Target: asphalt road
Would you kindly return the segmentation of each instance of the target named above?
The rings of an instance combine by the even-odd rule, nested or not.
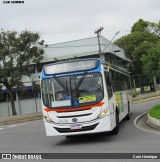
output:
[[[108,134],[106,135],[96,134],[73,139],[67,139],[63,136],[55,137],[46,137],[45,133],[45,129],[42,120],[32,121],[23,123],[19,123],[10,125],[6,125],[0,126],[0,153],[60,153],[158,153],[160,150],[160,135],[144,131],[139,129],[134,126],[134,119],[139,115],[149,110],[152,106],[156,104],[160,104],[160,100],[154,100],[145,102],[133,105],[133,107],[130,121],[122,121],[120,125],[120,130],[118,135],[113,136]],[[126,159],[122,161],[127,161]]]

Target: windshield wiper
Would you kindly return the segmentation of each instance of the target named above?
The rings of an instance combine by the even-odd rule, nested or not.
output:
[[[77,91],[81,85],[87,73],[88,72],[84,72],[84,73],[78,83],[75,89],[75,91]]]
[[[75,102],[79,102],[77,101],[78,93],[77,92],[82,83],[84,79],[86,74],[88,73],[86,72],[84,72],[84,73],[80,79],[77,85],[76,87],[75,85],[75,89],[72,89],[71,81],[71,77],[70,80],[70,85],[71,89],[70,87],[71,95],[71,99],[72,97],[71,102],[72,107],[76,107],[80,105],[77,103],[79,105],[75,105]]]

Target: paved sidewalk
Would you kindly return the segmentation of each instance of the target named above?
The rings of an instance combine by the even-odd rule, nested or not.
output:
[[[158,92],[153,92],[139,95],[135,97],[133,97],[133,102],[139,102],[148,101],[154,99],[160,98],[160,90],[156,91]]]
[[[40,112],[37,113],[27,114],[12,116],[0,118],[0,125],[6,124],[10,124],[14,123],[23,122],[35,120],[42,119],[42,113]]]
[[[158,99],[160,99],[160,96],[155,96],[157,97],[152,97],[138,100],[134,100],[133,98],[133,104],[135,104],[148,101]]]

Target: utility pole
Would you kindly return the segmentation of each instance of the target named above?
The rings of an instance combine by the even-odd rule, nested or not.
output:
[[[98,42],[99,50],[100,59],[105,60],[104,56],[102,56],[102,53],[100,41],[100,37],[101,31],[105,28],[101,27],[100,28],[95,31],[95,32],[97,35]]]

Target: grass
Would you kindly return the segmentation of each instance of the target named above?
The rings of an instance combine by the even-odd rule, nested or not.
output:
[[[160,120],[160,105],[156,105],[149,111],[149,115],[152,117]]]

